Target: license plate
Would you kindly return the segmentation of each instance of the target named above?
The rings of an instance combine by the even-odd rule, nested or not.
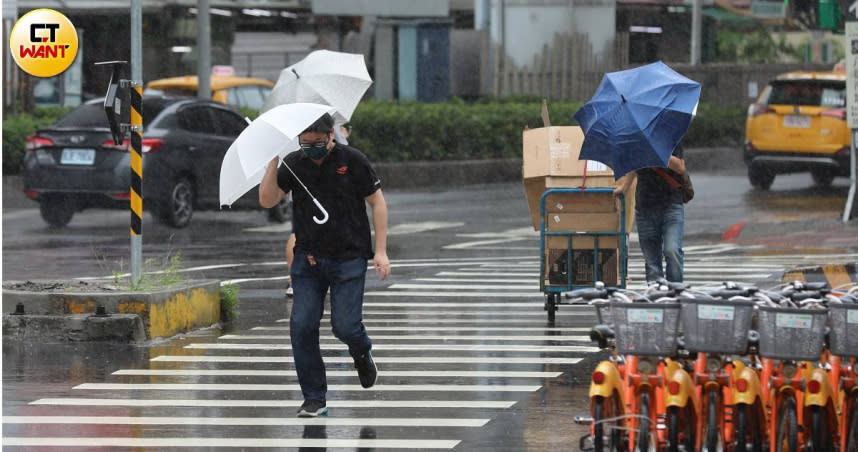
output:
[[[783,122],[784,127],[791,128],[810,128],[811,124],[811,120],[810,116],[800,115],[785,115]]]
[[[66,165],[91,165],[94,163],[95,155],[95,149],[64,149],[62,152],[60,163]]]

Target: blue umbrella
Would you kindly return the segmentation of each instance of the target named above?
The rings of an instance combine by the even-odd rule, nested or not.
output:
[[[583,160],[593,160],[601,162],[612,168],[617,179],[629,172],[645,167],[667,167],[671,153],[687,130],[698,103],[701,89],[700,84],[681,75],[660,61],[655,63],[629,70],[607,73],[592,99],[573,115],[586,135],[579,158]]]

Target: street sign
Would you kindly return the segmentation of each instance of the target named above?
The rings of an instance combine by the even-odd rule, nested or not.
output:
[[[751,0],[751,16],[759,18],[782,18],[786,16],[786,3],[780,1]]]
[[[104,102],[104,108],[113,139],[116,145],[120,145],[123,142],[125,133],[122,129],[121,124],[124,112],[128,111],[129,107],[123,94],[124,90],[120,87],[121,67],[128,62],[125,61],[96,62],[95,65],[110,65],[112,68],[112,72]]]

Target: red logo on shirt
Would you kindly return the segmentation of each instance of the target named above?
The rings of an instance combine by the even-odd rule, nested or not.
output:
[[[348,170],[348,166],[341,166],[336,170],[337,174],[342,175],[346,175],[346,174]]]

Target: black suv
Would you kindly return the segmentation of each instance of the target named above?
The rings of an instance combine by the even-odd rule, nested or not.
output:
[[[219,209],[219,174],[225,152],[247,124],[243,117],[224,104],[184,97],[143,96],[144,127],[143,138],[143,186],[144,206],[166,224],[179,228],[187,226],[195,209]],[[54,125],[39,130],[27,139],[27,152],[23,162],[23,182],[26,196],[39,202],[42,218],[53,228],[67,225],[75,212],[92,207],[129,209],[130,155],[125,145],[116,146],[111,138],[102,100],[92,100],[83,104],[62,117]],[[234,208],[258,208],[257,190],[253,189],[234,204]],[[269,218],[283,223],[288,220],[288,205],[285,201],[269,210]]]

